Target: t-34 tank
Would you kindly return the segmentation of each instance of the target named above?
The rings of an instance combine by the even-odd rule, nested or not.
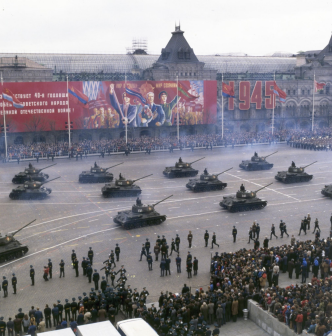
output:
[[[30,180],[25,182],[23,186],[19,186],[12,190],[9,196],[12,200],[16,200],[45,199],[52,191],[53,190],[49,188],[45,188],[43,185],[47,183],[55,180],[61,177],[56,177],[56,178],[43,182],[33,181],[31,178]]]
[[[304,171],[305,168],[317,162],[317,161],[314,162],[306,166],[302,167],[296,167],[296,166],[293,160],[291,165],[288,169],[288,171],[282,171],[278,172],[274,179],[278,180],[280,182],[287,183],[291,183],[306,182],[310,181],[313,177],[313,175],[310,175],[305,172]]]
[[[192,177],[197,175],[199,171],[191,167],[192,164],[205,158],[206,157],[201,158],[190,163],[183,162],[180,156],[178,163],[177,161],[174,167],[166,167],[163,173],[166,177],[170,178],[185,177]]]
[[[110,167],[106,168],[102,168],[98,166],[95,161],[93,168],[92,166],[90,170],[91,171],[83,171],[79,176],[79,182],[82,183],[104,183],[111,182],[113,179],[113,174],[106,171],[109,169],[117,166],[122,164],[124,163],[120,163]]]
[[[40,172],[45,169],[53,166],[57,164],[56,163],[46,167],[39,169],[35,168],[30,162],[28,168],[25,168],[24,172],[19,172],[21,173],[16,174],[12,180],[13,183],[17,184],[21,184],[30,179],[30,177],[35,181],[43,182],[47,180],[49,176],[50,175],[46,174]]]
[[[239,167],[245,170],[249,171],[264,170],[268,170],[272,168],[273,166],[273,164],[267,162],[266,159],[268,157],[278,152],[278,151],[275,152],[264,157],[262,156],[261,158],[255,151],[254,156],[251,157],[251,160],[243,160]]]
[[[22,256],[28,252],[28,246],[22,244],[13,237],[20,231],[29,225],[36,221],[36,219],[35,219],[18,230],[13,233],[4,236],[4,237],[0,235],[0,262],[3,262],[11,260],[15,258],[18,258]]]
[[[267,205],[267,201],[262,200],[256,197],[257,192],[267,187],[273,183],[271,183],[255,191],[250,191],[246,190],[243,184],[241,185],[240,189],[235,196],[224,196],[222,201],[220,202],[220,206],[232,212],[246,211],[251,210],[258,210],[263,208]]]
[[[233,168],[230,168],[218,174],[209,174],[206,168],[205,167],[204,173],[200,175],[200,179],[190,179],[188,183],[187,182],[186,187],[195,192],[208,191],[221,190],[227,187],[227,183],[224,183],[218,179],[218,176],[232,169]]]
[[[332,199],[332,184],[328,185],[324,185],[326,186],[321,190],[321,194],[325,195],[323,196],[331,197]]]
[[[116,179],[114,183],[107,184],[101,189],[102,191],[102,195],[107,198],[108,197],[132,197],[137,196],[141,194],[141,188],[137,185],[133,184],[137,181],[143,179],[152,175],[154,174],[152,174],[133,180],[127,180],[120,172],[119,179]]]
[[[133,205],[131,210],[123,211],[119,212],[114,219],[114,222],[121,225],[124,229],[133,229],[145,226],[159,225],[166,220],[166,215],[161,215],[155,211],[154,207],[160,203],[173,196],[173,194],[160,201],[152,205],[143,205],[140,199],[137,197],[136,204]]]

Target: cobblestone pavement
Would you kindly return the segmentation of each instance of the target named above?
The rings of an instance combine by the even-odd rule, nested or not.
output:
[[[46,170],[50,177],[62,176],[59,180],[46,184],[54,190],[47,200],[39,201],[13,201],[8,198],[10,190],[16,186],[11,183],[13,175],[23,170],[27,163],[0,164],[0,213],[2,235],[16,230],[33,219],[37,219],[35,223],[18,233],[16,237],[21,243],[29,246],[29,253],[20,259],[0,264],[0,278],[5,275],[10,280],[12,272],[16,273],[18,280],[18,295],[13,295],[10,285],[8,298],[0,298],[0,316],[13,317],[19,307],[28,312],[31,305],[38,306],[42,309],[48,304],[53,304],[58,299],[62,301],[81,295],[84,291],[89,292],[92,286],[82,274],[76,279],[70,260],[71,249],[75,249],[80,262],[91,246],[95,253],[93,268],[100,269],[117,242],[121,248],[120,261],[115,269],[124,264],[127,270],[128,284],[140,291],[145,285],[150,293],[149,302],[156,301],[161,291],[171,290],[178,293],[185,282],[194,290],[209,284],[209,263],[212,252],[236,251],[241,248],[253,248],[253,244],[247,244],[249,227],[255,219],[261,224],[261,242],[269,233],[272,222],[277,225],[280,219],[285,220],[290,235],[297,235],[301,218],[310,211],[312,219],[319,217],[323,237],[328,235],[331,201],[320,194],[321,187],[332,182],[331,162],[330,153],[291,149],[285,145],[269,146],[224,148],[211,151],[199,150],[193,152],[155,153],[100,158],[96,161],[105,168],[120,162],[124,164],[111,170],[116,178],[121,171],[126,177],[134,179],[152,173],[151,177],[138,182],[143,191],[142,202],[152,204],[172,194],[175,196],[155,207],[157,211],[167,215],[167,221],[160,226],[146,227],[129,231],[124,230],[113,223],[113,218],[118,211],[130,208],[136,199],[102,199],[101,194],[102,184],[78,184],[78,175],[83,170],[88,170],[94,162],[94,158],[79,160],[59,160],[57,165]],[[193,193],[185,188],[186,178],[168,180],[162,176],[163,167],[173,165],[181,154],[184,161],[191,162],[202,157],[206,158],[192,165],[202,172],[206,166],[210,172],[218,173],[233,166],[232,170],[218,177],[229,185],[223,191],[200,193]],[[139,262],[141,245],[148,238],[153,246],[157,235],[165,235],[169,243],[177,232],[181,238],[180,253],[183,259],[182,274],[176,274],[175,253],[171,257],[171,276],[160,278],[159,263],[154,262],[153,271],[149,272],[145,257]],[[236,193],[241,183],[245,183],[247,189],[256,190],[271,182],[275,183],[257,195],[268,201],[268,206],[260,211],[229,213],[219,207],[219,203],[223,196]],[[297,165],[304,165],[319,160],[315,165],[308,167],[307,172],[315,175],[311,182],[284,186],[273,179],[277,171],[287,169],[293,159]],[[276,150],[280,151],[267,160],[275,165],[271,171],[251,172],[239,170],[238,165],[242,159],[250,159],[255,149],[259,155],[266,155]],[[193,232],[193,245],[191,252],[199,261],[198,275],[188,280],[185,271],[185,257],[188,251],[187,236],[189,229]],[[205,248],[203,237],[205,230],[215,231],[220,248]],[[43,267],[47,262],[50,257],[54,266],[53,279],[47,282],[42,279]],[[30,286],[29,265],[34,265],[36,273],[36,286]],[[59,263],[61,258],[66,262],[65,278],[59,279]],[[271,241],[272,245],[290,243],[290,237]],[[234,224],[238,229],[237,243],[233,243],[231,233]],[[290,283],[283,274],[280,280],[282,286]],[[51,162],[41,161],[35,166],[44,167]],[[315,236],[310,233],[304,238],[311,239]]]

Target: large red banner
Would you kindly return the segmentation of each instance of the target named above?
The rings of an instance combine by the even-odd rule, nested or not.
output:
[[[92,129],[123,128],[126,124],[130,127],[147,127],[170,126],[177,124],[177,114],[179,113],[180,125],[211,124],[216,123],[217,117],[217,81],[153,81],[100,82],[94,81],[86,82],[69,82],[67,92],[67,82],[4,83],[2,89],[0,97],[0,113],[3,118],[3,107],[6,115],[6,123],[9,127],[9,132],[27,132],[65,130],[65,124],[68,120],[68,106],[70,114],[70,119],[73,123],[74,129]],[[14,101],[9,100],[11,94],[16,95]],[[4,124],[1,117],[0,124]]]

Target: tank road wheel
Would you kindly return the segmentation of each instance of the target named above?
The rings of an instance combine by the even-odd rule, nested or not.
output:
[[[18,251],[15,253],[15,257],[18,258],[22,257],[22,251]]]
[[[1,256],[3,257],[0,257],[0,263],[6,262],[5,261],[5,257]]]

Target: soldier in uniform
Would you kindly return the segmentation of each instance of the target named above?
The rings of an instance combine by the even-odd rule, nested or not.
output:
[[[63,274],[63,277],[65,277],[65,273],[64,270],[65,264],[63,260],[61,258],[61,261],[59,265],[60,267],[60,278],[61,278]]]
[[[105,294],[105,291],[107,287],[107,281],[105,280],[105,276],[102,276],[102,280],[100,286],[103,294],[104,292]]]
[[[191,248],[193,236],[191,231],[189,231],[189,233],[187,237],[187,239],[189,243],[189,248]]]
[[[166,262],[164,258],[162,258],[160,263],[161,275],[159,276],[164,277],[164,274],[166,266]]]
[[[205,247],[209,246],[208,245],[208,243],[209,235],[208,230],[207,229],[205,233],[204,233]]]
[[[31,286],[34,286],[34,281],[35,273],[34,269],[32,265],[30,265],[30,277],[32,282]]]
[[[193,265],[194,275],[197,275],[198,267],[198,259],[197,261],[196,257],[194,257]]]
[[[213,232],[212,241],[211,249],[213,249],[213,245],[217,245],[219,249],[219,244],[216,243],[216,236],[215,232]]]
[[[76,276],[77,278],[79,275],[79,271],[78,266],[79,268],[79,263],[76,257],[75,258],[73,262],[73,265],[75,270]]]
[[[308,212],[307,219],[307,230],[310,230],[311,217],[309,213]]]
[[[74,262],[76,258],[76,255],[75,250],[72,250],[71,258],[72,262],[73,270],[74,268]]]
[[[143,287],[143,289],[141,293],[140,292],[140,297],[144,296],[143,297],[145,298],[144,303],[146,299],[149,294],[149,293],[146,289],[146,287]]]
[[[12,282],[13,290],[13,294],[16,294],[17,286],[17,276],[16,278],[15,273],[13,273],[12,276]]]
[[[152,259],[151,253],[148,253],[147,257],[148,267],[149,267],[149,271],[152,270],[153,257]]]
[[[158,243],[156,243],[155,247],[154,245],[155,260],[156,261],[158,261],[158,257],[160,252],[160,247]]]
[[[114,270],[113,268],[110,273],[111,283],[112,281],[112,285],[114,288],[114,282],[116,274],[117,274]]]
[[[177,250],[176,252],[179,253],[180,238],[178,234],[176,234],[175,243]]]
[[[282,220],[280,220],[279,228],[280,230],[280,238],[283,238],[284,228],[284,224]]]
[[[302,220],[301,223],[299,234],[300,237],[301,231],[305,231],[304,232],[306,236],[306,222],[305,224],[304,220]]]
[[[65,319],[66,321],[70,321],[70,314],[71,308],[71,304],[70,304],[68,299],[65,299],[65,303],[66,302],[64,306],[65,314]]]
[[[57,300],[57,304],[58,302],[57,306],[59,310],[59,317],[62,322],[63,316],[62,317],[63,312],[63,308],[64,309],[63,305],[62,305],[60,300]]]
[[[171,256],[173,251],[177,252],[175,247],[175,243],[174,238],[172,238],[171,247],[171,253],[169,255]]]
[[[91,279],[93,271],[91,266],[92,265],[88,264],[86,271],[87,276],[89,280],[89,283],[91,283]]]
[[[161,244],[166,244],[167,242],[167,241],[164,235],[162,235]]]
[[[48,262],[49,274],[50,279],[52,279],[52,271],[53,265],[50,258],[49,260],[48,258]]]
[[[270,240],[272,240],[272,236],[276,236],[275,237],[277,240],[278,238],[275,233],[275,228],[274,224],[272,224],[271,229]]]
[[[161,242],[162,243],[160,238],[160,234],[159,236],[158,234],[156,242],[159,246],[161,246]]]
[[[316,229],[320,232],[321,231],[319,227],[319,222],[317,218],[316,218],[315,222],[315,226],[313,232],[311,233],[315,233]]]
[[[177,273],[181,273],[181,259],[179,255],[179,253],[176,258]]]
[[[97,273],[97,269],[94,269],[93,278],[93,279],[95,286],[95,290],[98,290],[99,288],[99,282],[100,276],[98,272]]]
[[[3,276],[2,287],[4,294],[4,298],[8,296],[8,279],[7,281],[6,276]]]
[[[193,266],[191,261],[189,262],[187,262],[187,268],[188,278],[191,278],[192,276],[192,268]]]
[[[72,298],[71,309],[72,315],[72,317],[75,321],[77,319],[77,315],[78,303],[74,301],[76,301],[76,299],[74,298]]]
[[[150,243],[148,238],[146,238],[145,247],[147,256],[149,253],[150,247]]]
[[[260,227],[259,223],[257,223],[256,228],[256,238],[259,239],[260,231]]]
[[[90,264],[93,265],[93,259],[94,253],[91,246],[90,248],[89,246],[88,257],[90,260]]]
[[[165,121],[163,125],[166,126],[172,126],[172,111],[174,107],[175,107],[177,103],[181,98],[177,96],[176,95],[170,103],[167,103],[167,97],[168,95],[166,91],[161,91],[159,94],[159,98],[161,102],[160,106],[161,106],[165,114]]]
[[[192,256],[190,252],[188,250],[187,259],[186,257],[186,262],[187,264],[190,260],[191,263],[192,259]]]
[[[2,321],[4,320],[4,317],[0,317],[0,336],[5,336],[6,326],[6,322]],[[8,332],[9,334],[9,331]],[[13,336],[13,333],[12,334]]]
[[[265,238],[263,242],[263,246],[264,248],[268,248],[268,246],[269,240],[267,236],[265,236]]]
[[[233,242],[235,243],[236,242],[237,230],[235,226],[233,226],[232,234],[233,236]]]
[[[145,247],[145,244],[142,244],[142,247],[140,256],[140,260],[138,261],[142,261],[142,257],[144,254],[147,258]]]
[[[86,276],[86,270],[88,262],[87,261],[84,256],[83,259],[81,263],[81,266],[83,270],[83,276]]]
[[[116,261],[119,261],[120,249],[119,245],[118,247],[118,242],[116,245],[115,252],[116,257]]]
[[[166,277],[167,275],[167,271],[169,274],[170,275],[171,275],[170,268],[171,259],[168,257],[166,260],[166,268],[165,266],[166,273]]]

